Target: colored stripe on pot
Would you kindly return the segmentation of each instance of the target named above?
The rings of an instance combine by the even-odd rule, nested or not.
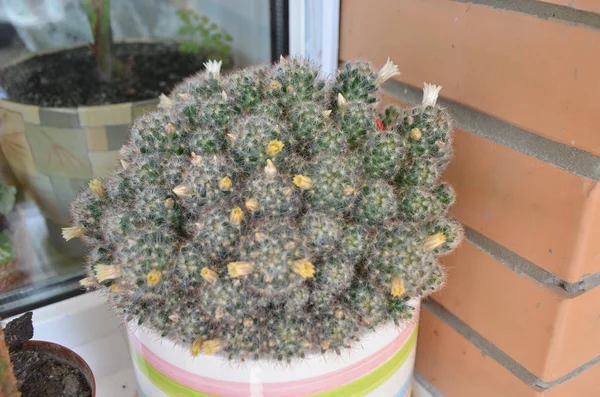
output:
[[[130,334],[132,353],[136,366],[151,382],[168,395],[180,397],[204,397],[253,395],[252,390],[260,391],[262,397],[294,397],[305,396],[322,397],[365,396],[376,389],[397,373],[415,348],[417,332],[416,326],[412,325],[406,329],[384,348],[347,368],[321,376],[290,382],[256,384],[240,382],[229,382],[196,375],[178,368],[162,359],[145,347],[134,335]]]

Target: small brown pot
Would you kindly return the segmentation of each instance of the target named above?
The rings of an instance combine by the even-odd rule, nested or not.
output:
[[[67,348],[61,345],[50,342],[33,340],[31,341],[25,342],[24,347],[31,349],[35,349],[49,353],[53,356],[56,360],[72,366],[80,371],[84,376],[90,386],[92,394],[92,397],[96,397],[96,388],[94,375],[88,365],[78,354]]]

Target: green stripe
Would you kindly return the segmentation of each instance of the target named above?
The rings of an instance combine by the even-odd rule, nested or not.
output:
[[[365,396],[379,387],[393,376],[404,363],[411,353],[416,342],[417,332],[417,327],[416,325],[411,335],[404,345],[391,359],[381,366],[367,375],[355,381],[331,390],[310,395],[310,397],[360,397]]]
[[[138,368],[152,383],[169,396],[186,397],[220,397],[215,395],[206,393],[192,389],[177,382],[169,378],[160,372],[151,365],[138,353],[134,347],[131,348],[133,356]]]
[[[416,342],[417,332],[416,326],[409,338],[400,350],[387,362],[367,375],[357,380],[331,390],[310,395],[309,397],[363,397],[379,387],[393,376],[404,363],[412,351]],[[156,386],[168,395],[180,397],[219,397],[214,395],[195,390],[174,381],[157,370],[152,366],[132,347],[132,354],[139,370]]]

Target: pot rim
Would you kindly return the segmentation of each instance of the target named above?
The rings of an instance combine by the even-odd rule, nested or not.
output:
[[[81,48],[88,47],[89,43],[80,43],[33,52],[28,52],[16,57],[1,67],[0,68],[0,73],[10,68],[18,65],[31,59],[56,53],[69,51]],[[80,105],[76,107],[49,107],[13,101],[14,100],[0,98],[0,106],[6,102],[24,106],[31,106],[46,109],[58,109],[58,111],[73,109],[77,109],[81,107],[90,108],[100,108],[106,106],[134,104],[143,104],[155,102],[158,103],[159,98],[150,98],[137,101],[132,101],[89,106],[85,105]],[[129,38],[113,42],[117,45],[122,44],[178,44],[181,40],[169,39],[137,38]],[[231,53],[228,57],[230,64],[230,69],[234,69],[236,66],[234,57]],[[188,77],[187,75],[184,79]]]
[[[69,356],[76,361],[79,366],[77,369],[81,371],[89,382],[91,387],[91,397],[96,397],[96,383],[94,375],[91,369],[85,360],[78,354],[72,350],[62,345],[47,341],[31,340],[24,343],[24,346],[28,347],[32,347],[53,352],[60,356]]]

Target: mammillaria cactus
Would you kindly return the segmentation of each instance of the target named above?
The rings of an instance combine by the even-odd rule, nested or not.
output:
[[[456,248],[463,234],[460,225],[445,215],[454,198],[451,188],[437,181],[451,154],[451,125],[447,113],[435,104],[439,87],[426,85],[423,104],[407,110],[391,107],[377,113],[380,84],[398,72],[390,60],[378,73],[366,62],[345,63],[331,84],[318,78],[319,69],[307,61],[290,58],[268,67],[256,67],[221,76],[219,63],[208,62],[206,71],[188,79],[175,89],[171,98],[163,97],[159,109],[135,121],[130,140],[122,150],[122,169],[106,181],[94,180],[73,205],[74,226],[63,230],[66,238],[81,237],[91,245],[87,278],[81,282],[87,287],[103,289],[118,312],[128,321],[134,321],[188,347],[193,355],[219,353],[235,360],[266,358],[286,361],[320,351],[339,351],[353,345],[366,331],[392,321],[399,324],[412,318],[411,298],[423,298],[443,285],[445,272],[435,258]]]

